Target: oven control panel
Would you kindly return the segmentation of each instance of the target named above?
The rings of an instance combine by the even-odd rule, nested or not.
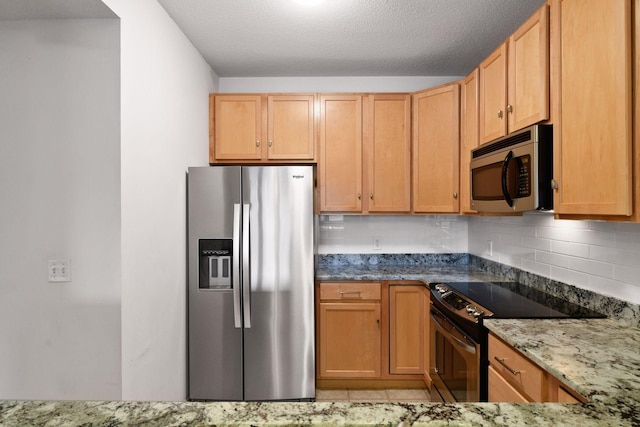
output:
[[[480,317],[490,317],[494,314],[489,310],[459,294],[459,293],[442,283],[438,283],[431,286],[431,290],[432,294],[443,303],[451,311],[462,317],[466,317],[476,323]]]

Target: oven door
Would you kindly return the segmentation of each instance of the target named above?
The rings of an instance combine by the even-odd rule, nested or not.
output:
[[[469,336],[465,334],[440,311],[432,305],[431,310],[431,362],[430,370],[433,386],[445,402],[478,402],[480,398],[480,345]]]

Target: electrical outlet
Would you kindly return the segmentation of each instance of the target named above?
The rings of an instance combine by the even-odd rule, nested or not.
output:
[[[493,255],[493,244],[492,240],[487,240],[486,243],[486,251],[488,255],[488,256],[492,257]]]
[[[70,260],[48,260],[48,282],[52,283],[65,282],[71,282],[71,277]]]
[[[373,249],[376,250],[381,250],[382,241],[381,237],[375,236],[373,238]]]

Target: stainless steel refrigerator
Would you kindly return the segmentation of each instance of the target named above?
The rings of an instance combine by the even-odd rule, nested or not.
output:
[[[188,169],[188,400],[312,400],[315,395],[314,288],[314,170],[312,166],[213,166]]]

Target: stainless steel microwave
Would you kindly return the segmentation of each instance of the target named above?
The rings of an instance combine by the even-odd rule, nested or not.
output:
[[[553,192],[552,185],[553,163],[553,134],[551,125],[534,125],[484,145],[472,150],[470,166],[471,186],[471,206],[475,211],[498,213],[553,209]]]

